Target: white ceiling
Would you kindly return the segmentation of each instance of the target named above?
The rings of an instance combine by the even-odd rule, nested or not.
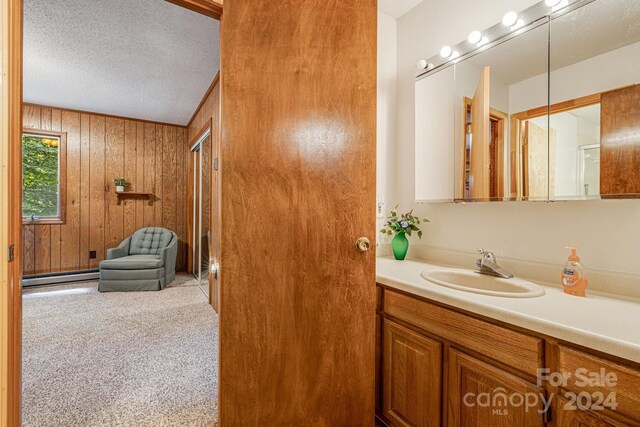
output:
[[[378,0],[378,6],[379,10],[395,18],[399,18],[408,12],[412,9],[419,4],[423,2],[423,0]]]
[[[34,103],[176,124],[186,124],[197,107],[219,68],[219,22],[162,0],[24,0],[24,102]]]

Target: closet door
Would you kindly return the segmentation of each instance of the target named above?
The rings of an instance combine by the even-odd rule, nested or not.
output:
[[[372,426],[374,422],[375,342],[375,255],[376,37],[377,7],[373,0],[284,0],[280,2],[225,0],[221,31],[221,57],[222,134],[221,145],[221,212],[219,417],[221,425],[302,426]],[[370,252],[357,250],[357,238],[370,238]]]

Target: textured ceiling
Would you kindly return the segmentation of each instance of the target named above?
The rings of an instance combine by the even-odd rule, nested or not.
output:
[[[379,10],[395,18],[399,18],[408,12],[424,0],[378,0],[378,6]]]
[[[24,102],[40,104],[177,124],[186,124],[197,107],[219,68],[219,22],[162,0],[24,0]]]

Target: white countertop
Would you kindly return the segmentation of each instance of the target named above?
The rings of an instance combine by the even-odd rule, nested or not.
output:
[[[378,257],[377,262],[377,282],[422,297],[546,335],[640,363],[640,301],[612,295],[587,291],[587,297],[577,297],[565,294],[559,284],[555,286],[535,281],[545,289],[545,295],[532,298],[510,298],[483,295],[454,289],[434,284],[422,278],[420,274],[423,270],[450,268],[415,260],[398,261],[389,257]]]

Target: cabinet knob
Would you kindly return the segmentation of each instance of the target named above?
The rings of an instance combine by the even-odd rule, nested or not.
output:
[[[356,240],[356,247],[359,251],[364,253],[369,251],[371,245],[369,239],[365,237],[361,237]]]

